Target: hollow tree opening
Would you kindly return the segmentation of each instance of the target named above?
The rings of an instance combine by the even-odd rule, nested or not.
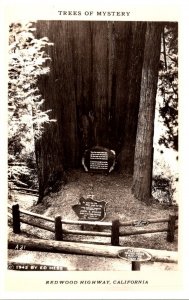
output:
[[[48,186],[50,180],[63,175],[65,170],[69,168],[77,168],[81,166],[81,158],[84,150],[93,146],[103,146],[116,151],[118,163],[118,168],[132,174],[134,166],[134,158],[136,139],[141,83],[145,44],[145,38],[147,23],[143,22],[67,21],[38,21],[36,25],[37,29],[37,37],[47,36],[54,46],[47,49],[51,59],[51,72],[40,80],[40,89],[46,101],[44,109],[52,109],[51,117],[56,119],[57,123],[48,127],[40,142],[36,146],[39,177],[40,198],[42,198],[45,190]]]

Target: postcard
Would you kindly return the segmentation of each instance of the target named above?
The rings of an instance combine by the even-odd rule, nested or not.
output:
[[[185,7],[173,1],[151,3],[147,1],[103,2],[88,3],[69,1],[50,1],[43,3],[18,1],[2,3],[1,29],[3,42],[2,71],[1,75],[3,86],[2,95],[3,103],[1,112],[2,128],[2,145],[1,149],[2,169],[1,237],[3,250],[2,261],[2,283],[3,299],[55,299],[90,299],[105,298],[154,299],[158,297],[166,299],[187,298],[187,265],[188,261],[186,228],[188,224],[186,187],[187,183],[186,163],[187,157],[187,140],[186,124],[187,116],[185,59],[187,54],[184,31],[187,27]]]

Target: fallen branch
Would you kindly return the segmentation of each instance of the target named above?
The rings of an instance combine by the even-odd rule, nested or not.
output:
[[[20,245],[25,245],[25,250],[34,251],[46,252],[59,253],[64,253],[84,255],[100,256],[107,257],[118,258],[118,252],[122,249],[127,249],[131,247],[129,247],[102,245],[86,244],[70,242],[60,241],[48,240],[40,239],[26,238],[22,236],[16,235],[11,234],[8,241],[8,249],[15,249]],[[136,248],[137,250],[146,251],[152,256],[151,261],[173,263],[177,263],[178,258],[178,254],[174,251],[158,250],[152,249]]]
[[[30,188],[18,187],[14,187],[10,189],[13,190],[24,191],[29,192],[34,194],[38,194],[39,191],[38,190],[28,189]]]
[[[9,180],[9,183],[18,184],[24,187],[25,187],[29,186],[25,183],[24,183],[21,181],[17,179],[18,180]],[[12,190],[13,188],[14,190],[14,186],[9,188]]]

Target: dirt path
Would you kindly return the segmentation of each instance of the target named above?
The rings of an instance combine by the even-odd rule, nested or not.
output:
[[[147,220],[148,219],[168,217],[170,212],[173,212],[174,208],[172,207],[164,207],[158,203],[154,202],[151,206],[149,206],[142,202],[135,199],[131,192],[131,186],[132,178],[125,174],[121,174],[114,172],[107,176],[106,175],[85,173],[83,170],[75,170],[68,173],[68,183],[58,192],[45,197],[43,203],[37,205],[32,207],[31,210],[43,215],[53,217],[57,215],[61,215],[62,219],[73,220],[79,220],[72,208],[72,206],[78,203],[80,198],[89,196],[98,201],[106,201],[106,215],[104,221],[111,221],[115,219],[122,221]],[[166,233],[155,233],[153,234],[149,234],[125,237],[120,238],[120,244],[126,246],[142,247],[158,249],[173,250],[177,250],[177,235],[173,244],[166,241]],[[35,237],[55,239],[52,233],[45,232],[39,229],[34,229],[28,225],[23,225],[24,230],[28,232],[28,228]],[[93,237],[82,237],[82,240],[89,242],[110,243],[109,238]],[[168,225],[163,224],[151,224],[146,228],[162,228]],[[80,241],[82,236],[78,237],[74,236],[74,240]],[[73,229],[73,225],[71,228],[68,226],[69,229]],[[132,229],[130,226],[128,230]]]
[[[166,208],[154,202],[151,206],[147,206],[146,204],[135,199],[131,192],[131,186],[132,178],[127,175],[114,173],[108,175],[94,174],[94,175],[80,171],[72,171],[69,175],[68,183],[57,193],[53,193],[49,196],[44,198],[44,204],[38,206],[37,211],[44,211],[46,204],[46,215],[55,214],[59,214],[66,217],[68,219],[78,219],[72,208],[73,205],[78,203],[80,197],[92,196],[94,200],[107,202],[106,209],[106,217],[104,221],[109,221],[113,219],[119,218],[120,221],[127,221],[137,219],[155,218],[167,216],[174,208]]]

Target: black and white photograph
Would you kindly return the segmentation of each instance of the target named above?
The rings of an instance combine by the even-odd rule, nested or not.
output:
[[[62,4],[56,9],[57,18],[9,19],[7,29],[7,123],[7,201],[6,205],[7,223],[7,254],[6,269],[11,278],[38,274],[40,279],[44,276],[43,289],[77,289],[81,288],[114,290],[147,289],[156,272],[164,278],[168,278],[170,272],[175,274],[181,270],[179,249],[182,200],[179,191],[180,178],[179,169],[180,151],[178,139],[180,128],[178,116],[179,106],[178,62],[179,58],[179,24],[178,19],[137,20],[130,18],[132,12],[126,7],[103,10],[64,9]],[[174,275],[172,284],[174,289],[179,282]],[[150,274],[150,280],[143,276],[143,272]],[[100,272],[103,276],[94,276]]]

